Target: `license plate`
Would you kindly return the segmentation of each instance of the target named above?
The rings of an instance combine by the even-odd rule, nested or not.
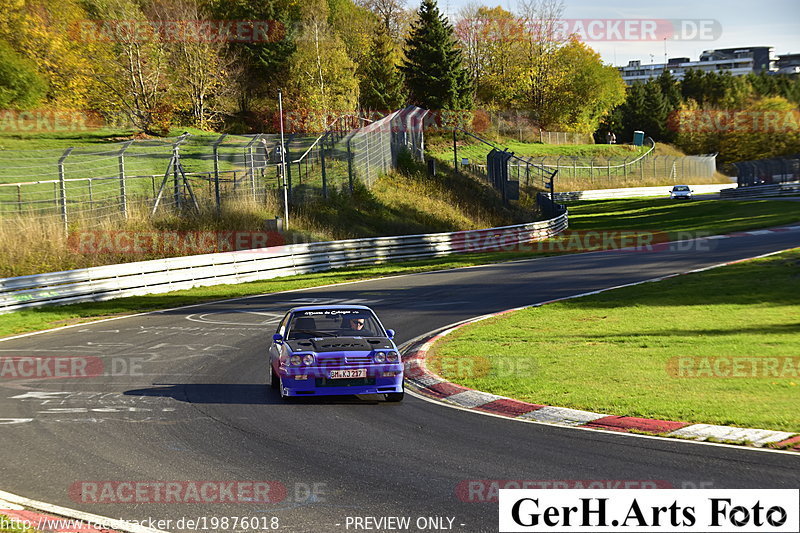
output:
[[[349,369],[347,370],[331,370],[329,376],[332,379],[359,378],[367,378],[367,369]]]

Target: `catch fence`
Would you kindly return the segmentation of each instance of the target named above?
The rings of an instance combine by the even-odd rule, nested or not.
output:
[[[528,164],[557,173],[559,182],[570,189],[584,185],[588,188],[601,188],[619,186],[636,186],[637,182],[650,182],[654,180],[664,183],[686,183],[698,179],[709,179],[715,177],[716,167],[716,155],[684,156],[655,155],[655,143],[647,137],[646,146],[639,148],[631,148],[631,154],[627,156],[562,155],[530,156],[515,154],[517,158]],[[476,141],[476,137],[458,131],[453,140],[453,162],[456,168],[476,172],[485,172],[486,158],[488,154],[495,145],[490,142]]]
[[[800,153],[792,156],[779,157],[733,163],[732,165],[736,170],[738,186],[743,187],[791,183],[800,180]]]
[[[332,190],[352,191],[358,181],[369,185],[396,165],[399,152],[406,149],[419,161],[424,155],[423,119],[427,111],[410,106],[373,123],[352,115],[340,117],[319,137],[288,135],[284,141],[285,153],[282,159],[280,136],[276,134],[232,135],[184,135],[174,138],[132,140],[51,150],[0,150],[0,220],[13,221],[23,218],[59,218],[65,226],[74,221],[89,223],[113,217],[127,218],[135,209],[153,214],[165,210],[219,210],[224,203],[243,198],[264,204],[284,186],[281,169],[284,163],[288,198],[295,203],[315,198],[327,198]]]

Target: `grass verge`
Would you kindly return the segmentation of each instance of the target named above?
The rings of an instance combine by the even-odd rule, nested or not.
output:
[[[529,309],[467,325],[435,344],[429,356],[432,369],[444,377],[465,386],[534,403],[588,410],[610,414],[800,432],[800,412],[796,409],[800,391],[798,347],[800,343],[800,307],[796,295],[800,289],[800,248],[775,256],[661,281]]]
[[[706,232],[712,234],[720,234],[790,224],[800,221],[800,213],[797,202],[765,200],[720,201],[716,200],[695,200],[683,203],[667,198],[582,201],[569,203],[570,229],[586,231],[611,230],[647,230],[665,232]]]

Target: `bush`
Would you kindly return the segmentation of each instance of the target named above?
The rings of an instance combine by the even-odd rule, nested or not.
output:
[[[47,84],[37,71],[35,65],[12,49],[10,45],[4,41],[0,41],[0,109],[28,109],[36,106],[41,102],[47,91]]]

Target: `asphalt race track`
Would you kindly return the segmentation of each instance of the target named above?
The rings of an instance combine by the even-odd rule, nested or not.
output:
[[[267,375],[264,353],[269,338],[286,308],[305,303],[363,303],[376,309],[386,326],[397,330],[399,343],[460,320],[495,311],[800,246],[800,229],[706,241],[689,249],[646,253],[619,251],[573,255],[422,274],[215,303],[80,326],[0,342],[0,356],[96,356],[103,359],[107,375],[77,379],[0,380],[0,447],[3,466],[0,490],[109,517],[141,521],[149,518],[278,517],[281,532],[353,532],[352,517],[410,516],[413,525],[418,517],[443,517],[455,532],[497,532],[497,502],[471,502],[456,488],[468,480],[639,480],[690,488],[797,488],[800,484],[800,456],[517,422],[448,408],[407,395],[404,403],[392,404],[362,398],[308,399],[285,404],[265,386]],[[75,484],[108,481],[207,481],[276,481],[286,487],[286,497],[275,503],[97,503],[84,501],[74,490]]]

